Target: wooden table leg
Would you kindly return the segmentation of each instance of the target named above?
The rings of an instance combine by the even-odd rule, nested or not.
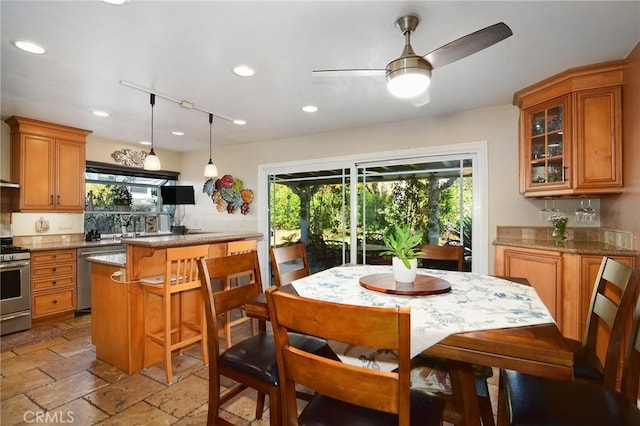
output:
[[[475,378],[471,364],[448,359],[447,363],[450,376],[453,397],[456,410],[460,412],[465,426],[481,426],[480,413],[475,383]]]

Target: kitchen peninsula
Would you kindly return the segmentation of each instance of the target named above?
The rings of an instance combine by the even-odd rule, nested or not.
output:
[[[204,245],[209,245],[209,257],[222,257],[246,250],[255,250],[258,239],[263,238],[261,233],[221,233],[223,232],[122,239],[121,243],[126,246],[126,253],[117,255],[99,255],[88,258],[92,265],[92,341],[96,348],[96,357],[130,374],[161,361],[163,353],[159,350],[144,357],[144,321],[145,315],[161,322],[161,315],[155,306],[149,308],[151,312],[144,312],[143,303],[143,293],[139,280],[145,277],[163,275],[165,271],[166,249],[174,247]],[[184,310],[197,319],[201,301],[199,292],[196,297],[186,301],[186,306],[194,308]]]

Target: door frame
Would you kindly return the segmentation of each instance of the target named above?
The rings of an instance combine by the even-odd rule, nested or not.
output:
[[[303,172],[341,168],[349,168],[353,179],[358,163],[392,160],[410,160],[420,157],[434,157],[438,159],[445,156],[465,156],[473,159],[473,201],[472,216],[473,220],[472,239],[473,256],[472,261],[472,271],[487,274],[488,270],[488,210],[488,154],[487,141],[480,141],[450,145],[445,145],[399,150],[377,152],[276,163],[262,164],[258,166],[258,189],[256,197],[258,216],[258,231],[267,237],[258,242],[258,252],[263,282],[266,286],[270,281],[268,276],[269,248],[269,175],[277,174]],[[352,191],[350,203],[354,202],[353,198],[358,195]]]

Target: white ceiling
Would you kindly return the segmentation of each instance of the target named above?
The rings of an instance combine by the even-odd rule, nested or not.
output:
[[[1,1],[1,119],[19,115],[91,130],[98,136],[135,144],[150,137],[149,94],[120,85],[123,79],[227,117],[247,119],[248,125],[239,126],[214,118],[214,145],[238,144],[380,124],[511,103],[513,92],[571,67],[625,58],[640,40],[640,1],[479,2],[329,1],[194,2],[132,0],[127,6],[112,6],[100,1]],[[411,41],[416,52],[423,55],[448,42],[502,20],[515,35],[485,50],[433,71],[429,104],[417,108],[409,101],[393,98],[386,89],[383,77],[311,77],[312,69],[337,68],[381,68],[400,55],[405,41],[394,25],[396,18],[407,13],[419,14],[421,22]],[[178,151],[208,150],[208,115],[160,98],[156,99],[154,141],[156,148]],[[17,38],[41,42],[49,51],[43,57],[20,52],[9,43]],[[248,64],[257,70],[252,78],[238,78],[230,70],[237,64]],[[93,108],[111,112],[110,118],[98,118],[89,113]],[[301,112],[302,105],[318,105],[319,112],[312,114]],[[183,129],[185,137],[171,136],[170,130]]]

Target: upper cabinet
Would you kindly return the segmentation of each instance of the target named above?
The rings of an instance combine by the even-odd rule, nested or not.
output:
[[[56,211],[61,212],[83,212],[85,203],[85,151],[86,137],[91,131],[19,117],[12,117],[6,120],[11,129],[12,180],[21,184],[18,196],[14,200],[13,210],[17,211],[30,212]]]
[[[595,195],[620,192],[622,187],[622,136],[621,132],[622,110],[621,90],[623,79],[623,61],[618,61],[572,69],[514,93],[514,104],[520,108],[519,145],[520,192],[529,197],[538,197],[570,195]]]

